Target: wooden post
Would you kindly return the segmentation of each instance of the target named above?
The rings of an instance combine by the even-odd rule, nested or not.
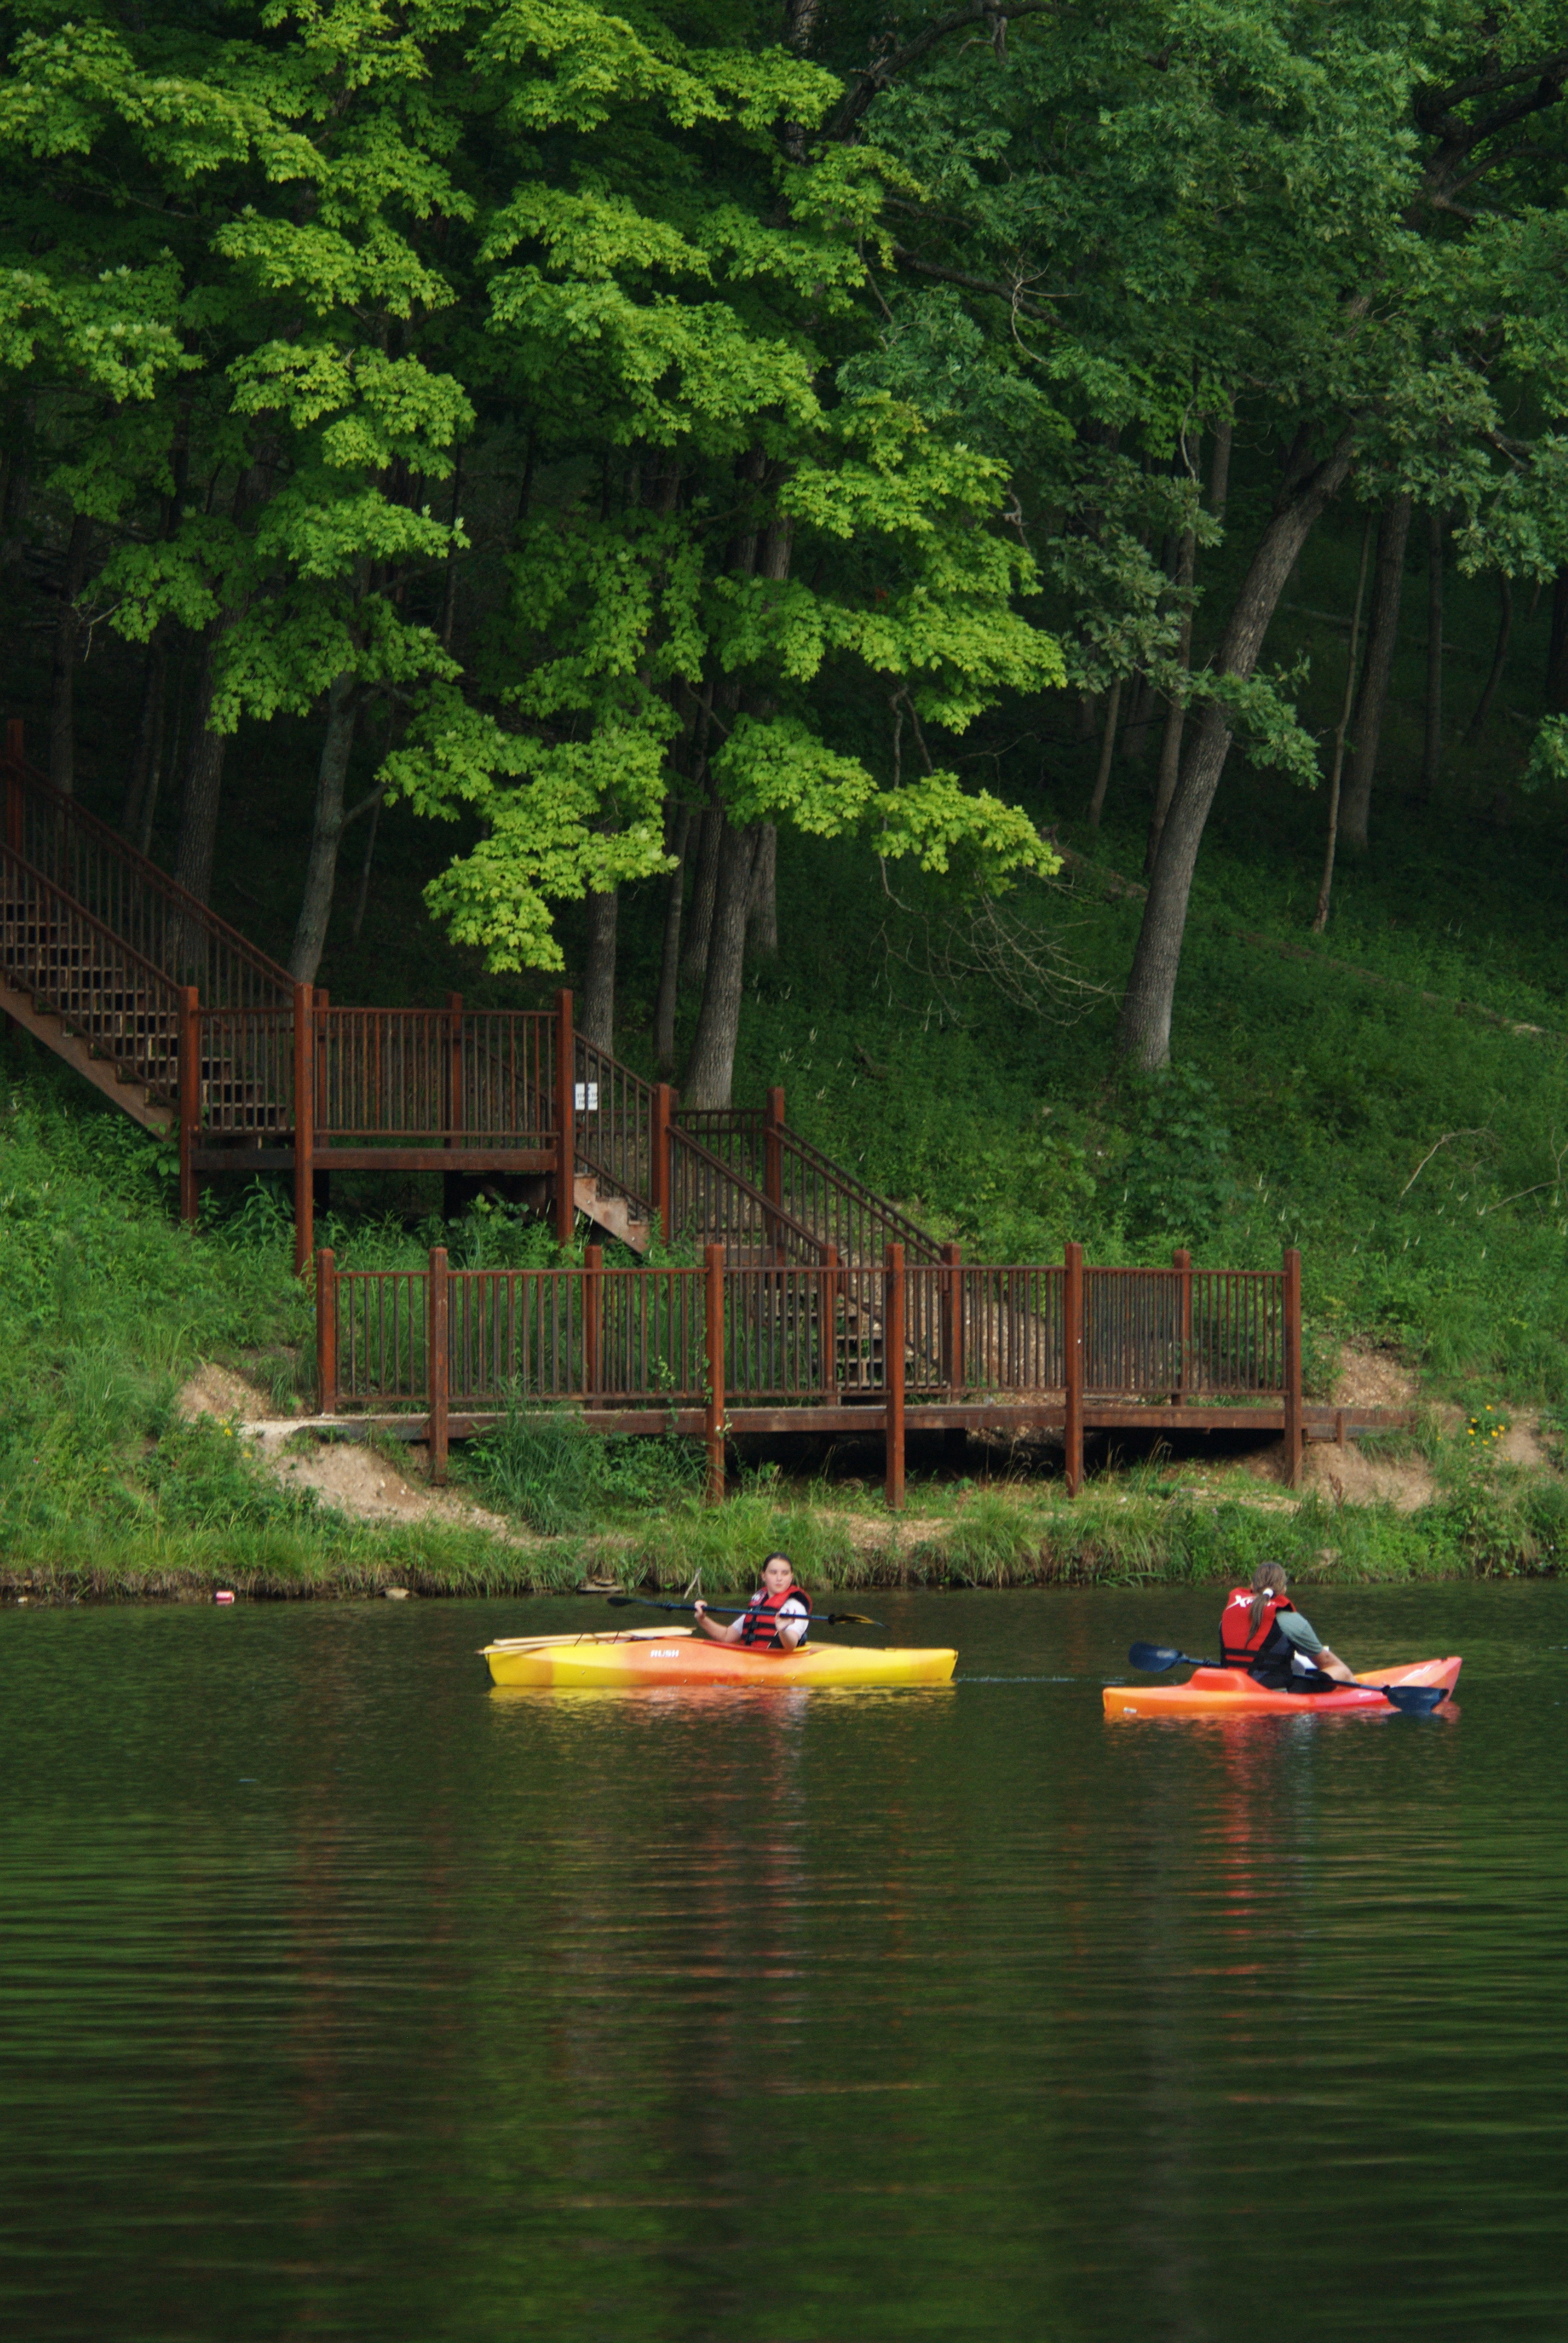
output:
[[[328,1417],[337,1413],[337,1296],[335,1255],[330,1248],[317,1251],[316,1291],[318,1413]]]
[[[961,1249],[955,1243],[945,1243],[941,1248],[942,1276],[940,1283],[942,1296],[941,1341],[942,1380],[949,1392],[950,1400],[956,1403],[963,1388],[965,1371]]]
[[[1302,1449],[1302,1395],[1301,1255],[1298,1248],[1286,1248],[1283,1260],[1285,1483],[1292,1488],[1299,1484]]]
[[[764,1115],[764,1140],[763,1192],[769,1203],[781,1210],[783,1200],[782,1159],[783,1155],[781,1133],[785,1120],[785,1093],[781,1086],[769,1089]],[[768,1230],[777,1262],[782,1262],[785,1258],[780,1224],[774,1219]]]
[[[306,984],[294,987],[295,1100],[295,1267],[297,1275],[304,1275],[314,1252],[314,1118],[316,1085],[316,1021],[312,986]]]
[[[585,1397],[591,1398],[601,1387],[600,1357],[602,1325],[602,1246],[592,1242],[584,1249],[583,1377]]]
[[[564,989],[557,996],[556,1056],[557,1060],[557,1168],[556,1226],[557,1242],[563,1248],[570,1243],[575,1229],[575,1036],[572,992]]]
[[[655,1087],[651,1111],[649,1186],[655,1235],[667,1246],[671,1241],[670,1138],[674,1095],[670,1084],[661,1083]]]
[[[447,1252],[444,1247],[433,1248],[429,1253],[427,1360],[429,1473],[432,1485],[443,1484],[447,1476],[448,1443],[448,1405],[450,1383]]]
[[[1192,1277],[1191,1251],[1179,1247],[1172,1253],[1172,1266],[1179,1275],[1177,1333],[1179,1345],[1179,1369],[1175,1388],[1171,1394],[1173,1403],[1180,1403],[1189,1389],[1192,1314]]]
[[[5,830],[6,842],[11,850],[18,855],[23,854],[25,837],[25,808],[23,788],[25,763],[25,730],[23,719],[13,718],[6,722]]]
[[[196,1221],[199,1206],[199,1186],[193,1161],[200,1119],[200,1066],[201,1031],[198,988],[192,986],[179,987],[176,1032],[179,1153],[179,1207],[181,1218],[189,1224]]]
[[[1083,1479],[1084,1393],[1085,1344],[1084,1340],[1084,1292],[1082,1245],[1071,1241],[1065,1247],[1064,1291],[1065,1458],[1067,1493],[1070,1498],[1077,1495]]]
[[[706,1437],[708,1459],[707,1495],[709,1503],[722,1503],[725,1494],[724,1246],[711,1243],[705,1248],[705,1304],[708,1391]]]
[[[883,1360],[885,1406],[886,1501],[890,1510],[902,1510],[905,1493],[905,1307],[906,1296],[904,1247],[891,1242],[886,1247],[883,1324]]]

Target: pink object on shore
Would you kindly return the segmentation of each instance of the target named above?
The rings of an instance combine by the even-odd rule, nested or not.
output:
[[[236,1600],[236,1596],[233,1591],[226,1590],[219,1590],[215,1593],[213,1600],[216,1604],[232,1604]]]

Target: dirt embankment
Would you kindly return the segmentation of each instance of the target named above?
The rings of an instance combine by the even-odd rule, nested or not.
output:
[[[512,1543],[536,1544],[504,1517],[471,1502],[459,1491],[431,1488],[427,1477],[427,1451],[423,1443],[407,1443],[406,1457],[389,1458],[382,1446],[356,1438],[317,1438],[301,1420],[276,1416],[261,1393],[231,1370],[209,1363],[188,1380],[178,1396],[179,1411],[188,1418],[206,1414],[237,1423],[241,1433],[253,1442],[261,1459],[284,1485],[315,1491],[323,1503],[357,1521],[406,1524],[430,1520],[487,1532]]]
[[[483,1530],[516,1546],[548,1544],[455,1490],[430,1487],[424,1444],[409,1443],[390,1456],[385,1443],[317,1435],[309,1420],[276,1416],[261,1393],[233,1371],[209,1363],[190,1379],[179,1396],[182,1412],[236,1421],[268,1468],[286,1485],[316,1490],[322,1503],[357,1522],[406,1524],[429,1521]],[[1397,1456],[1382,1455],[1351,1440],[1343,1446],[1313,1441],[1305,1450],[1301,1493],[1351,1505],[1389,1505],[1407,1514],[1432,1503],[1438,1492],[1430,1463],[1414,1449]],[[1276,1440],[1229,1459],[1190,1458],[1167,1469],[1192,1497],[1219,1498],[1276,1512],[1292,1509],[1299,1498],[1281,1486],[1281,1443]],[[1419,1404],[1417,1381],[1410,1367],[1390,1352],[1353,1341],[1342,1346],[1332,1398],[1340,1405],[1402,1409]],[[940,1538],[954,1523],[846,1514],[839,1518],[853,1545],[869,1553]],[[1533,1469],[1550,1469],[1535,1410],[1515,1410],[1499,1453],[1503,1462]],[[1458,1409],[1436,1410],[1442,1430],[1452,1434],[1462,1428]]]

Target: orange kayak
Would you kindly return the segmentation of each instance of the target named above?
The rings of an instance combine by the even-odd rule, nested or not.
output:
[[[511,1688],[619,1688],[690,1684],[779,1688],[866,1686],[946,1684],[957,1662],[954,1649],[879,1649],[810,1644],[801,1652],[754,1651],[697,1638],[689,1628],[648,1628],[617,1632],[498,1640],[483,1650],[495,1685]]]
[[[1186,1684],[1107,1685],[1102,1692],[1107,1718],[1341,1714],[1381,1709],[1392,1713],[1377,1687],[1382,1684],[1438,1687],[1452,1694],[1461,1671],[1462,1658],[1454,1656],[1364,1671],[1355,1685],[1338,1685],[1332,1692],[1302,1694],[1270,1691],[1253,1682],[1244,1671],[1199,1666]]]

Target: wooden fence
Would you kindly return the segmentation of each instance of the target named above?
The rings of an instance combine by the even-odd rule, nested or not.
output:
[[[1184,1252],[1167,1268],[1088,1267],[1075,1243],[1060,1265],[974,1266],[946,1246],[939,1262],[908,1264],[902,1246],[890,1243],[879,1271],[793,1262],[737,1267],[712,1243],[700,1267],[608,1269],[591,1245],[580,1269],[453,1271],[440,1248],[421,1271],[342,1271],[328,1250],[317,1254],[318,1380],[324,1416],[361,1410],[426,1419],[435,1477],[444,1475],[448,1439],[514,1407],[575,1406],[595,1431],[699,1433],[708,1443],[709,1494],[723,1495],[727,1432],[882,1430],[890,1505],[902,1504],[907,1431],[1006,1425],[1061,1431],[1070,1494],[1081,1485],[1085,1432],[1097,1427],[1282,1432],[1290,1480],[1296,1478],[1305,1423],[1301,1378],[1300,1253],[1289,1251],[1279,1272],[1196,1270]]]

